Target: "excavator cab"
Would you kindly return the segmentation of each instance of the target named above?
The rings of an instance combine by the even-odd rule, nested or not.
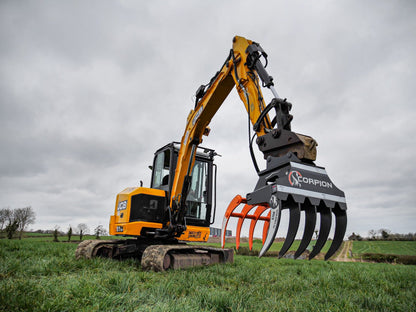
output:
[[[208,227],[212,224],[211,217],[215,209],[215,203],[213,203],[213,196],[216,182],[214,176],[214,172],[216,172],[216,166],[213,162],[214,156],[216,155],[214,150],[200,147],[196,152],[194,165],[192,170],[189,188],[186,200],[186,206],[185,219],[186,225],[191,225],[195,226]],[[159,149],[155,154],[152,173],[151,188],[163,190],[167,192],[168,198],[171,191],[180,147],[180,143],[174,142]]]
[[[209,234],[209,227],[215,216],[215,202],[213,202],[216,181],[215,177],[216,167],[213,162],[215,154],[214,150],[203,148],[198,148],[196,153],[186,200],[186,208],[184,220],[185,229],[179,236],[169,232],[169,225],[172,221],[169,203],[178,156],[180,144],[173,141],[156,151],[152,167],[152,175],[150,188],[142,187],[128,187],[117,195],[115,213],[110,220],[110,234],[113,235],[160,238],[174,237],[179,240],[204,242],[208,240]]]

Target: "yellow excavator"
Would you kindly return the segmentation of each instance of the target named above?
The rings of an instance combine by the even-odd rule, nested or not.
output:
[[[142,187],[128,187],[117,195],[114,213],[110,218],[110,235],[124,237],[118,240],[90,240],[82,242],[76,250],[76,258],[90,258],[98,256],[114,258],[139,257],[143,268],[159,271],[233,261],[233,250],[185,243],[207,242],[210,232],[210,226],[215,220],[216,176],[217,168],[213,161],[217,153],[212,149],[201,147],[202,138],[210,133],[209,123],[235,85],[253,128],[249,127],[249,150],[259,178],[254,190],[245,197],[243,202],[252,207],[259,206],[269,211],[268,228],[260,256],[264,255],[274,241],[283,209],[290,209],[290,218],[288,236],[283,249],[289,249],[297,232],[301,211],[305,211],[305,231],[298,254],[302,253],[308,245],[314,232],[317,212],[321,215],[319,236],[313,251],[316,255],[327,240],[331,225],[332,214],[335,215],[336,225],[334,239],[326,257],[330,257],[339,248],[345,234],[347,221],[345,195],[331,181],[323,168],[315,165],[317,143],[314,139],[291,131],[291,103],[279,97],[274,87],[273,79],[266,71],[267,55],[258,43],[236,36],[229,54],[221,68],[206,85],[201,85],[196,92],[195,105],[187,117],[187,123],[181,142],[172,142],[156,151],[153,163],[150,188]],[[266,169],[260,171],[253,150],[254,141],[266,159]],[[266,106],[261,87],[270,89],[274,98]]]

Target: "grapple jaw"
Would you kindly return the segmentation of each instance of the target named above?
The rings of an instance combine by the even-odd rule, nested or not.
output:
[[[273,243],[277,233],[281,217],[282,210],[289,209],[289,224],[286,238],[279,253],[279,258],[284,256],[291,246],[297,234],[302,212],[304,212],[305,226],[300,244],[294,255],[295,258],[299,257],[306,249],[310,243],[315,230],[317,215],[320,214],[320,227],[318,237],[308,259],[314,258],[321,250],[328,238],[331,229],[332,213],[335,217],[335,234],[331,245],[325,256],[326,261],[334,254],[340,246],[345,235],[347,222],[346,211],[346,202],[344,193],[334,185],[328,176],[324,168],[315,166],[311,163],[302,162],[292,152],[284,156],[276,157],[268,156],[266,170],[259,172],[259,180],[253,192],[249,193],[245,199],[241,198],[231,203],[224,218],[223,227],[224,234],[229,217],[236,217],[240,218],[239,222],[238,237],[241,230],[241,226],[245,218],[253,219],[250,228],[250,242],[252,240],[255,223],[260,219],[266,221],[264,225],[263,246],[259,253],[259,257],[263,256]],[[242,213],[233,213],[239,203],[245,203]],[[261,214],[270,207],[268,217],[262,217]],[[257,206],[256,212],[250,216],[249,211]]]

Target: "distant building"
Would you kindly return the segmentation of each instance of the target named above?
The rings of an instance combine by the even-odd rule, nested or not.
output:
[[[218,228],[216,228],[210,227],[210,237],[220,237],[221,235],[221,233],[222,229]],[[232,231],[230,230],[226,230],[226,232],[225,236],[227,237],[231,237],[232,235]]]

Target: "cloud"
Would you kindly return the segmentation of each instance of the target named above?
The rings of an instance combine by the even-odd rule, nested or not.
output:
[[[36,227],[48,228],[86,223],[92,228],[99,223],[106,224],[112,212],[116,193],[143,180],[147,186],[150,182],[150,169],[154,151],[168,142],[181,140],[187,115],[193,106],[193,95],[198,86],[206,83],[219,68],[227,56],[234,35],[242,35],[259,42],[269,55],[269,72],[275,79],[278,93],[293,103],[293,130],[315,137],[319,143],[317,164],[325,167],[334,183],[346,193],[349,210],[348,231],[366,235],[370,228],[386,227],[399,232],[414,231],[412,221],[415,216],[412,194],[415,184],[415,171],[412,161],[415,155],[413,89],[416,45],[415,5],[410,1],[398,4],[384,1],[330,3],[320,0],[310,7],[301,2],[267,1],[256,6],[246,1],[196,3],[192,1],[155,1],[143,3],[124,1],[61,2],[3,1],[0,5],[0,102],[0,207],[31,205],[37,213]],[[218,159],[218,208],[216,226],[220,225],[225,208],[234,195],[250,192],[257,181],[248,150],[247,115],[234,89],[211,123],[211,135],[202,144],[215,149],[224,156]],[[264,94],[269,102],[272,94],[265,89]]]

